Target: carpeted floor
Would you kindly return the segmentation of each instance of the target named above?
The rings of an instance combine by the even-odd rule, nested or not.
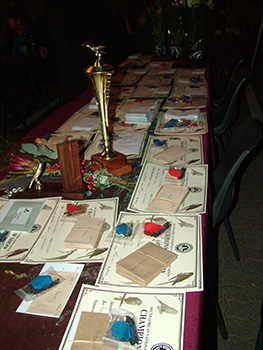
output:
[[[219,301],[227,327],[229,338],[224,341],[219,333],[218,336],[218,350],[254,350],[260,325],[260,308],[263,297],[263,185],[262,181],[263,165],[263,151],[261,146],[253,160],[249,164],[242,177],[238,202],[231,215],[230,219],[241,257],[241,261],[236,261],[231,248],[223,224],[220,229],[219,234]],[[260,65],[260,61],[257,61],[256,72],[253,79],[247,89],[243,99],[240,118],[254,118],[263,126],[263,110],[262,100],[263,88],[262,83],[263,73],[263,69]]]

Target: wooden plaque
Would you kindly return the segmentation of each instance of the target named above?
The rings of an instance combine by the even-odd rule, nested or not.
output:
[[[83,182],[80,162],[79,153],[79,145],[77,140],[70,141],[58,144],[57,145],[58,156],[60,168],[63,187],[63,191],[68,192],[83,188]]]

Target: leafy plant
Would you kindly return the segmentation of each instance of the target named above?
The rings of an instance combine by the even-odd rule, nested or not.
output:
[[[164,44],[166,39],[166,33],[167,31],[165,22],[164,13],[163,9],[162,2],[156,2],[155,4],[148,8],[147,15],[148,20],[149,22],[152,27],[154,35],[156,42],[160,44]]]

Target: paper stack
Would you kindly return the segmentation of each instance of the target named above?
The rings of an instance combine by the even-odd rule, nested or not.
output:
[[[166,268],[174,261],[177,259],[177,254],[166,250],[150,242],[145,245],[139,249],[129,255],[116,263],[116,273],[117,273],[127,278],[143,287],[145,287],[155,278]]]
[[[155,212],[159,212],[163,213],[174,214],[176,213],[181,204],[189,193],[189,188],[185,186],[182,186],[174,184],[169,184],[167,183],[162,186],[157,193],[150,204],[148,205],[147,210]]]
[[[149,125],[152,123],[154,116],[154,112],[143,113],[133,112],[129,112],[125,114],[126,122],[128,124],[138,124]]]
[[[78,121],[72,128],[72,130],[84,130],[91,131],[95,129],[99,126],[100,121],[99,117],[90,115],[91,116],[83,116],[83,118]]]
[[[102,234],[105,228],[105,219],[99,218],[88,218],[83,216],[79,216],[74,226],[67,237],[64,242],[64,247],[67,249],[93,249],[97,248],[99,242]]]
[[[191,120],[197,121],[200,117],[201,114],[199,109],[183,110],[168,109],[165,113],[165,119],[177,118]]]

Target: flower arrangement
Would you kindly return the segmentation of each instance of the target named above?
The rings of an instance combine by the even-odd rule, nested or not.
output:
[[[32,176],[40,163],[45,161],[46,165],[45,170],[42,176],[61,176],[60,167],[57,158],[57,153],[52,151],[44,145],[40,144],[36,145],[32,143],[25,144],[22,144],[19,154],[11,154],[9,161],[9,169],[7,177]],[[94,190],[98,189],[102,191],[113,186],[124,189],[131,192],[135,183],[124,180],[122,177],[115,176],[103,168],[94,172],[90,168],[90,161],[83,160],[81,164],[81,169],[84,183],[86,184],[87,191],[93,192]]]
[[[59,165],[57,161],[58,156],[56,152],[54,152],[44,145],[40,144],[36,145],[32,143],[21,144],[20,154],[11,154],[9,161],[9,169],[7,177],[30,176],[34,173],[35,169],[38,167],[39,163],[44,162],[46,163],[46,167],[43,175],[52,176],[60,176]]]
[[[97,189],[101,190],[102,191],[109,188],[114,186],[120,188],[121,188],[130,192],[133,190],[135,183],[124,180],[123,178],[119,176],[115,176],[109,172],[104,168],[99,169],[101,170],[91,171],[89,166],[89,162],[85,161],[82,162],[82,166],[83,180],[87,187],[87,190],[92,192],[93,191]]]

